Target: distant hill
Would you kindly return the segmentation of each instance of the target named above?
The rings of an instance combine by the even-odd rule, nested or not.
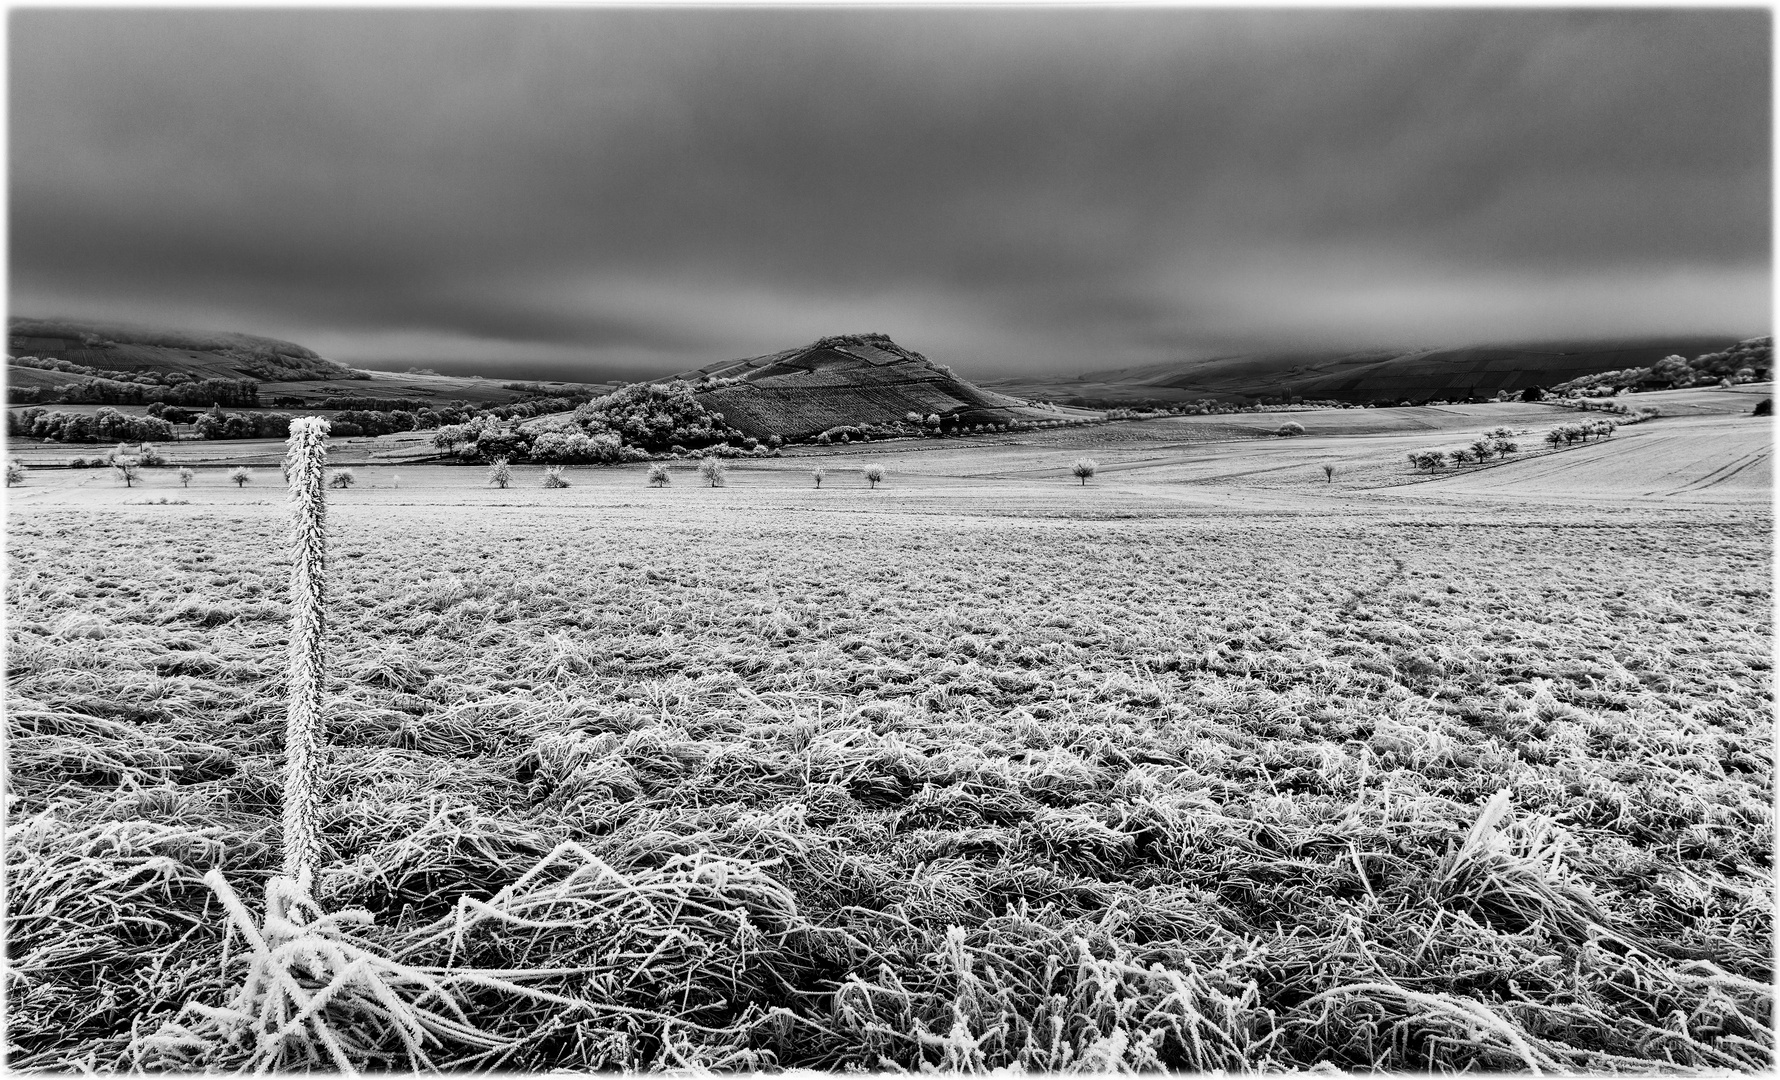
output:
[[[1280,350],[1088,372],[1075,377],[1012,378],[987,382],[986,386],[1005,393],[1069,404],[1108,405],[1146,400],[1178,401],[1209,397],[1230,400],[1296,398],[1364,403],[1450,401],[1493,398],[1502,390],[1517,392],[1533,386],[1545,387],[1600,372],[1649,366],[1674,353],[1689,357],[1727,347],[1736,340],[1728,336],[1689,336],[1610,341],[1560,341],[1514,344],[1485,344],[1417,350]]]
[[[180,374],[193,379],[250,378],[268,381],[354,379],[364,377],[345,364],[323,358],[306,347],[286,341],[242,333],[171,331],[100,322],[15,317],[8,321],[8,354],[15,357],[32,356],[105,372],[128,373]],[[27,379],[41,385],[56,374],[39,369]]]
[[[759,439],[774,434],[793,440],[842,426],[898,422],[911,412],[924,417],[937,414],[946,423],[970,425],[1059,418],[1058,412],[1029,407],[1024,399],[984,390],[879,333],[826,337],[808,345],[771,354],[716,363],[676,376],[693,384],[701,405],[722,414],[727,424]]]

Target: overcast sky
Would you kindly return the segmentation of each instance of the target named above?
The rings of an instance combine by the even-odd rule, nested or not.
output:
[[[1677,332],[1765,334],[1770,320],[1770,15],[1763,10],[730,9],[724,10],[15,10],[10,15],[10,298],[13,314],[126,318],[162,326],[272,333],[357,364],[554,361],[659,372],[792,346],[824,334],[879,330],[968,374],[1087,369],[1280,345],[1385,345]]]

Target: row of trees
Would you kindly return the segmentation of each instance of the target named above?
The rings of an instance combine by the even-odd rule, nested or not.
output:
[[[1521,452],[1514,432],[1507,428],[1496,428],[1466,446],[1447,450],[1432,449],[1413,452],[1408,455],[1408,460],[1417,471],[1432,471],[1452,466],[1486,463],[1493,459],[1500,459]],[[1332,482],[1332,471],[1325,467],[1326,477]]]
[[[1611,437],[1618,426],[1614,421],[1602,419],[1578,424],[1561,425],[1548,432],[1544,437],[1544,442],[1554,448],[1563,445],[1570,445],[1595,439]]]

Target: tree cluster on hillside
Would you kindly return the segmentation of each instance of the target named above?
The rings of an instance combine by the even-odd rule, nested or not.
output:
[[[691,384],[677,380],[664,384],[638,383],[575,405],[575,398],[548,398],[485,409],[461,423],[442,425],[434,436],[434,446],[467,460],[491,460],[496,457],[566,464],[601,464],[648,460],[666,454],[726,457],[769,454],[772,449],[726,424],[721,413],[709,409],[697,400]],[[521,424],[521,419],[564,411],[569,406],[575,410],[556,427],[540,429]]]
[[[1733,384],[1765,381],[1771,378],[1772,337],[1758,337],[1739,342],[1728,349],[1700,355],[1691,360],[1679,355],[1668,356],[1647,367],[1637,367],[1599,373],[1570,380],[1552,387],[1554,393],[1602,396],[1629,390],[1681,388],[1728,382]]]

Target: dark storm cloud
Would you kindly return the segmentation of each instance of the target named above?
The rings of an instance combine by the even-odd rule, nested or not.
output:
[[[1365,343],[1664,331],[1763,332],[1769,317],[1769,31],[1766,11],[888,10],[250,11],[15,11],[11,25],[11,303],[22,313],[85,313],[278,333],[352,360],[509,357],[669,367],[787,346],[822,333],[880,329],[969,371],[1095,365],[1278,342]]]

